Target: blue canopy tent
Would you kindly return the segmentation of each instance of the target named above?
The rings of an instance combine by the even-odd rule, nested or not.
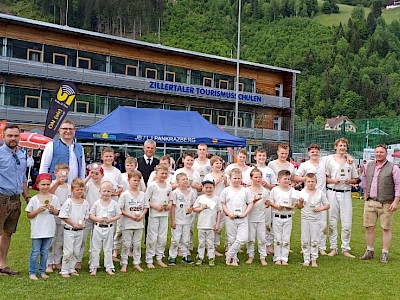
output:
[[[136,108],[120,106],[104,118],[87,128],[77,130],[76,137],[80,139],[93,140],[100,140],[130,142],[143,142],[148,139],[152,139],[158,143],[176,144],[185,145],[196,145],[202,143],[215,147],[240,147],[246,145],[246,140],[235,136],[220,129],[205,119],[197,112],[171,110]]]

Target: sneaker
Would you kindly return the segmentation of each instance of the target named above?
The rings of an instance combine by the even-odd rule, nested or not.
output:
[[[183,258],[182,261],[184,263],[189,264],[193,264],[194,263],[192,259],[188,256],[187,256]]]
[[[361,258],[361,260],[369,260],[373,258],[374,256],[374,251],[372,250],[366,250],[364,254]]]
[[[209,265],[210,267],[214,267],[215,265],[215,259],[210,259],[209,261]]]
[[[173,266],[177,265],[176,264],[176,258],[171,258],[171,256],[168,260],[168,265]]]
[[[382,252],[380,259],[381,264],[382,263],[386,263],[384,264],[388,263],[388,254],[390,254],[386,252]]]
[[[203,262],[203,260],[199,258],[197,258],[196,263],[195,262],[196,266],[201,266]]]

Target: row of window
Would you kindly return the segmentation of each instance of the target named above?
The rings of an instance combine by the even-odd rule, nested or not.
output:
[[[174,110],[182,110],[197,111],[207,120],[214,124],[222,126],[234,126],[234,111],[225,110],[210,108],[205,108],[192,106],[188,107],[183,105],[177,105],[166,103],[156,103],[143,101],[136,99],[126,99],[93,95],[78,94],[73,106],[70,109],[75,112],[106,115],[119,106],[127,106],[141,108],[156,108]],[[4,96],[4,105],[29,108],[44,109],[49,109],[51,99],[54,95],[54,92],[42,90],[19,88],[16,87],[4,86],[4,94],[0,94],[0,99]],[[253,124],[254,114],[245,112],[239,112],[238,127],[253,128]]]
[[[7,38],[2,38],[3,52],[9,57],[11,57],[66,66],[100,71],[159,80],[189,84],[192,84],[215,88],[231,90],[235,90],[235,77],[233,76],[183,68],[174,66],[157,64],[153,63],[130,59],[112,56],[108,56],[90,52],[59,47]],[[255,92],[255,79],[239,78],[239,90],[243,92]]]

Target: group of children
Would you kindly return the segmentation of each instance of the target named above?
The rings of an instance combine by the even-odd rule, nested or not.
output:
[[[104,266],[107,273],[113,275],[115,271],[114,262],[120,260],[121,272],[127,271],[129,257],[133,256],[133,267],[140,272],[143,229],[147,226],[145,261],[149,269],[155,268],[154,257],[158,266],[167,267],[163,260],[167,241],[169,220],[171,227],[171,238],[167,265],[176,265],[178,255],[182,256],[182,263],[200,265],[204,264],[206,249],[209,266],[215,266],[215,256],[223,256],[216,250],[220,244],[222,227],[226,227],[226,246],[225,250],[226,264],[230,266],[238,266],[238,253],[245,244],[248,256],[246,264],[254,262],[256,238],[261,265],[267,265],[266,256],[273,252],[276,265],[288,265],[293,215],[296,207],[301,210],[301,244],[305,265],[317,266],[318,251],[325,252],[323,242],[326,217],[322,212],[330,208],[325,191],[327,164],[319,159],[319,145],[311,145],[309,149],[310,161],[296,172],[287,160],[288,145],[278,145],[278,159],[266,165],[266,150],[259,148],[255,153],[256,166],[250,168],[244,164],[247,153],[243,148],[238,153],[238,162],[229,166],[224,172],[222,168],[223,158],[214,155],[209,161],[200,151],[201,160],[196,161],[192,152],[183,153],[183,168],[171,173],[169,156],[162,157],[155,171],[151,176],[146,187],[140,172],[136,170],[136,161],[133,157],[126,160],[126,173],[122,174],[113,165],[114,153],[112,148],[106,147],[102,150],[102,165],[94,163],[86,180],[76,179],[67,184],[68,166],[64,164],[56,165],[54,181],[51,174],[39,174],[34,187],[39,193],[31,199],[26,209],[28,217],[31,221],[32,250],[30,260],[29,275],[32,280],[37,280],[37,259],[40,254],[39,275],[47,279],[47,273],[59,268],[62,277],[78,276],[87,239],[90,233],[90,274],[95,276],[100,265],[100,251],[104,251]],[[198,247],[195,262],[190,258],[193,247],[193,227],[197,224]],[[346,178],[335,183],[336,178],[327,179],[330,184],[350,184],[350,167],[346,172]],[[301,192],[296,191],[291,181],[304,182],[305,186]],[[147,212],[149,216],[147,225],[143,221]],[[121,257],[116,258],[121,247]],[[195,163],[200,171],[193,169]],[[207,147],[199,144],[199,149]],[[350,249],[344,248],[344,253]]]

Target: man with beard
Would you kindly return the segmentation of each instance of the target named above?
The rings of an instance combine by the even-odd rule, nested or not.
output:
[[[30,199],[27,186],[27,179],[25,174],[26,170],[26,157],[24,153],[17,148],[20,138],[20,130],[18,126],[14,125],[6,125],[3,131],[4,144],[0,148],[0,273],[8,275],[16,275],[19,273],[11,269],[7,264],[7,256],[11,241],[11,235],[16,232],[17,225],[21,210],[20,196],[22,192],[26,202]]]

